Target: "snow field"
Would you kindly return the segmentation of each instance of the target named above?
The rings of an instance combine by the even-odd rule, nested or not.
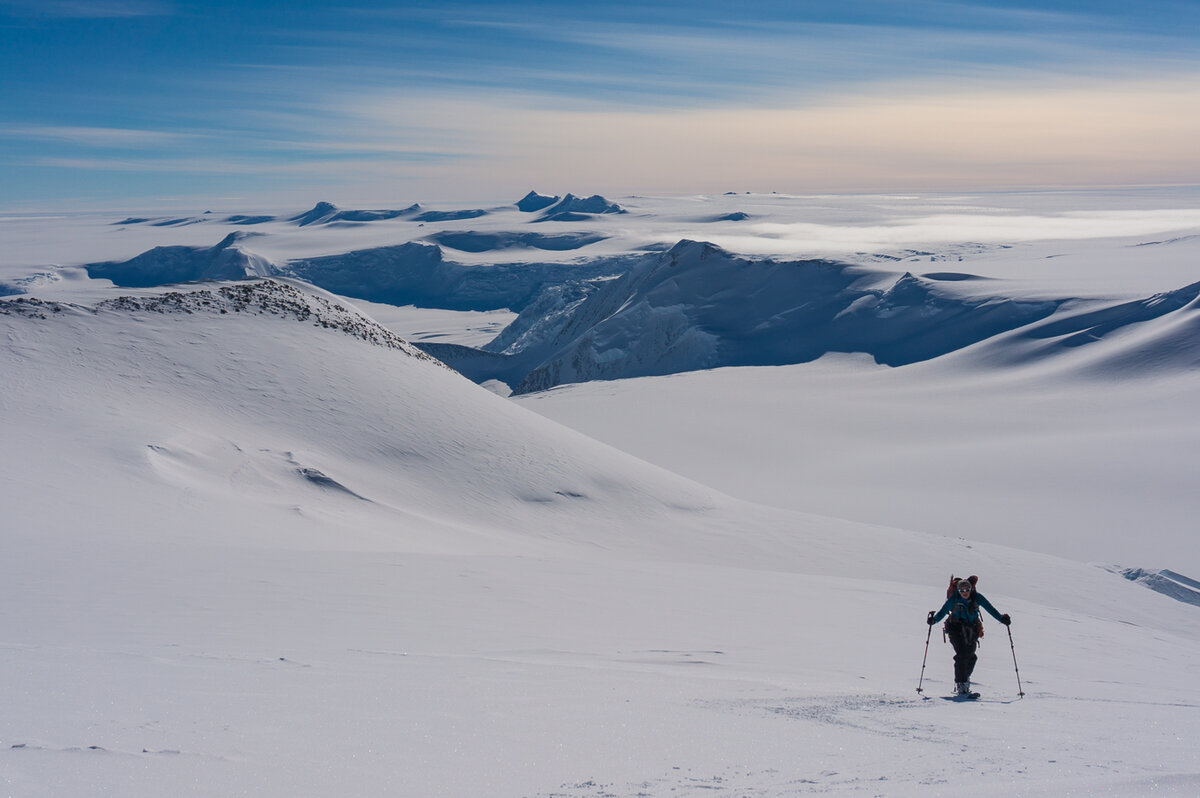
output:
[[[1003,785],[1020,795],[1052,791],[1131,795],[1157,781],[1192,773],[1196,709],[1171,684],[1195,677],[1196,644],[1159,632],[994,596],[1012,613],[1026,697],[1018,700],[1006,637],[990,623],[976,677],[985,699],[968,707],[941,700],[950,687],[948,647],[933,640],[922,699],[915,694],[924,625],[906,609],[931,603],[923,586],[685,564],[495,557],[152,546],[130,549],[92,544],[54,567],[70,588],[6,573],[5,585],[36,601],[3,651],[6,671],[29,688],[4,721],[6,777],[15,795],[73,794],[131,785],[186,795],[223,791],[268,794],[588,795],[745,794],[947,795]],[[872,622],[858,625],[839,607],[870,602]],[[116,556],[141,567],[118,569],[122,587],[102,578]]]
[[[785,368],[733,369],[562,388],[514,401],[501,399],[393,340],[349,302],[292,282],[251,283],[247,301],[217,300],[217,285],[117,292],[66,269],[46,277],[33,295],[62,305],[5,302],[0,308],[0,476],[4,556],[0,558],[0,672],[9,688],[0,718],[0,786],[11,796],[172,795],[716,796],[1195,795],[1200,618],[1195,609],[1094,564],[1171,568],[1189,577],[1194,379],[1187,370],[1104,382],[1086,369],[1092,353],[995,370],[987,342],[953,357],[891,371],[844,358]],[[1020,699],[1006,630],[989,619],[975,679],[983,700],[951,703],[950,650],[933,629],[922,696],[917,694],[927,610],[939,606],[949,573],[979,573],[981,592],[1010,614],[1025,697]],[[261,239],[309,256],[384,234],[370,225]],[[481,316],[391,315],[387,325],[470,339]],[[163,246],[204,224],[136,233]],[[1125,348],[1144,326],[1105,342],[1104,356]],[[1106,288],[1121,282],[1117,258],[1101,263]],[[632,213],[599,222],[640,229]],[[138,301],[96,306],[123,293]]]

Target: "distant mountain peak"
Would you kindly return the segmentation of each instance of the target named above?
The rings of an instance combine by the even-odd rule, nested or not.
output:
[[[422,211],[422,207],[416,203],[402,209],[388,209],[366,210],[362,209],[342,210],[332,203],[321,201],[305,213],[287,219],[301,226],[319,224],[342,223],[357,224],[390,220],[413,215]]]
[[[253,236],[255,234],[244,231],[236,231],[229,234],[210,249],[214,252],[230,248],[237,243]]]
[[[551,206],[560,200],[560,196],[550,196],[542,195],[532,190],[515,204],[521,212],[535,212]]]
[[[322,220],[336,213],[338,210],[337,206],[325,201],[319,201],[313,208],[306,212],[290,218],[288,221],[296,222],[300,226],[306,226]]]
[[[275,274],[278,270],[270,260],[234,245],[254,234],[236,230],[211,247],[173,246],[157,247],[123,262],[90,263],[84,266],[90,277],[110,280],[116,285],[126,287],[146,287],[205,280],[242,280]]]
[[[611,214],[623,214],[628,212],[618,204],[611,202],[599,194],[584,198],[569,193],[556,203],[546,208],[544,215],[538,221],[584,221],[593,216]]]
[[[619,204],[611,202],[603,196],[597,194],[584,198],[578,197],[568,192],[557,204],[550,208],[549,213],[559,213],[568,212],[598,214],[627,213]]]
[[[705,259],[715,255],[730,258],[735,256],[713,243],[686,239],[681,239],[665,253],[664,257],[670,260],[673,267],[681,260]]]

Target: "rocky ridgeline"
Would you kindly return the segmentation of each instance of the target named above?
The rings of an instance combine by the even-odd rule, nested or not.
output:
[[[320,296],[307,293],[291,285],[272,280],[261,280],[186,291],[139,296],[126,295],[101,302],[91,309],[69,304],[42,300],[35,297],[21,297],[0,303],[0,314],[24,316],[45,319],[51,314],[68,310],[97,313],[107,311],[134,313],[189,314],[258,314],[293,319],[326,329],[339,331],[374,345],[396,350],[416,358],[442,364],[381,325],[342,305]]]
[[[24,296],[0,302],[0,315],[12,315],[43,319],[48,319],[48,313],[60,313],[68,307],[76,307],[67,304],[42,300],[35,297],[27,297]]]

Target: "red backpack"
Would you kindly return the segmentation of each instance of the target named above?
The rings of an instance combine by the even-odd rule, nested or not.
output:
[[[984,636],[984,630],[982,620],[982,615],[978,610],[978,606],[975,596],[975,589],[978,579],[977,575],[972,575],[966,578],[972,587],[971,602],[971,607],[977,616],[977,640]],[[952,575],[950,578],[947,594],[948,599],[955,595],[957,588],[957,583],[961,579]],[[943,630],[945,635],[950,620],[950,616],[948,616]]]

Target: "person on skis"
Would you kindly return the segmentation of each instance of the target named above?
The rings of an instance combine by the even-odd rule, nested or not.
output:
[[[957,580],[951,593],[939,611],[928,612],[927,623],[931,626],[948,615],[945,631],[954,649],[954,669],[957,694],[964,697],[979,697],[970,690],[970,678],[977,660],[976,648],[981,631],[980,608],[984,609],[998,621],[1007,626],[1011,623],[1010,615],[999,613],[987,599],[974,588],[977,577]]]

